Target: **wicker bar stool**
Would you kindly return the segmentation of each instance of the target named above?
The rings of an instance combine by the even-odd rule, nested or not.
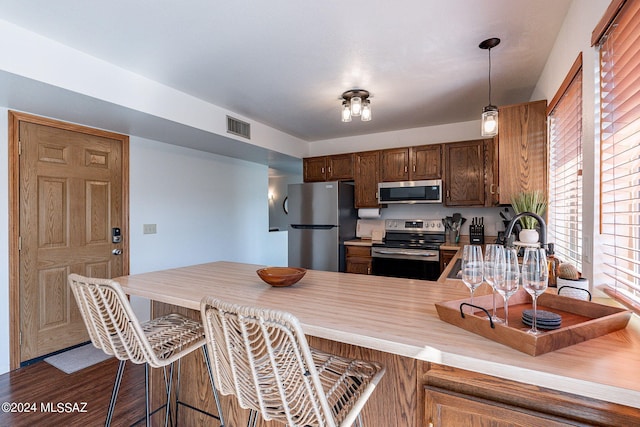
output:
[[[258,411],[265,420],[275,420],[289,426],[350,426],[355,422],[361,426],[360,412],[384,373],[385,368],[376,363],[340,357],[310,348],[297,318],[286,312],[227,303],[211,297],[204,297],[201,303],[201,312],[215,380],[220,392],[225,395],[234,394],[242,407],[251,410],[248,426],[256,426]]]
[[[178,360],[177,389],[180,384],[180,358],[202,347],[219,416],[207,413],[224,424],[218,393],[214,383],[205,341],[202,324],[178,314],[169,314],[146,322],[140,323],[134,313],[126,296],[117,282],[107,279],[90,278],[75,274],[69,274],[68,280],[93,345],[120,360],[105,425],[110,425],[123,372],[127,359],[136,364],[145,364],[146,423],[149,427],[151,415],[163,407],[150,412],[149,392],[149,365],[153,368],[163,368],[167,398],[165,409],[165,427],[170,419],[171,393],[173,374],[173,363]],[[177,391],[176,390],[176,415],[178,406]],[[166,366],[170,367],[167,377]]]

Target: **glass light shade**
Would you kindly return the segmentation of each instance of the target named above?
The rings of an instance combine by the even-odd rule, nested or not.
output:
[[[342,122],[351,122],[351,113],[350,108],[347,102],[345,100],[342,105]]]
[[[360,116],[362,108],[362,101],[360,97],[356,96],[352,98],[351,99],[351,116],[355,117]]]
[[[370,121],[371,119],[371,110],[370,101],[366,99],[363,103],[361,116],[361,120],[364,121]]]
[[[481,136],[494,136],[498,134],[498,109],[494,106],[490,105],[483,108],[482,118],[481,123]]]

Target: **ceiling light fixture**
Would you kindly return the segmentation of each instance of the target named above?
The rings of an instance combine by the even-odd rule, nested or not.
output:
[[[491,49],[497,46],[500,42],[500,38],[491,38],[481,42],[478,48],[488,50],[489,54],[489,105],[483,107],[481,126],[481,136],[494,136],[498,134],[498,108],[491,103]]]
[[[369,99],[370,95],[368,91],[359,89],[345,91],[342,95],[342,122],[349,122],[353,119],[351,118],[360,116],[362,121],[371,121],[371,105]]]

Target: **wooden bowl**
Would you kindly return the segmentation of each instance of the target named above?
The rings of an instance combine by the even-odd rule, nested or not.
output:
[[[292,285],[299,281],[305,274],[306,270],[302,268],[286,267],[268,267],[257,270],[258,276],[265,282],[275,287],[284,287]]]

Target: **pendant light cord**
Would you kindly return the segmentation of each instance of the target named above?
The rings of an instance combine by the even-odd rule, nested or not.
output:
[[[491,83],[491,48],[488,49],[489,59],[489,71],[488,75],[489,91],[489,105],[492,105],[491,98],[491,88],[492,90]]]

